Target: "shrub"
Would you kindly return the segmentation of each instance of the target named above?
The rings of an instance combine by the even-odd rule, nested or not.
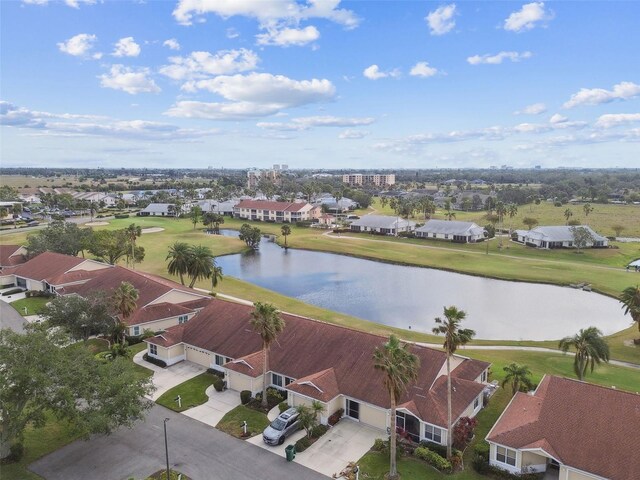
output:
[[[340,408],[335,412],[328,418],[328,424],[332,426],[338,423],[344,413],[344,409]]]
[[[165,361],[149,356],[146,352],[143,356],[143,359],[148,362],[160,367],[164,368],[168,367]]]
[[[375,439],[374,444],[372,448],[372,450],[380,452],[385,450],[387,448],[386,443],[383,439],[379,438]]]
[[[420,442],[420,446],[427,448],[432,451],[435,452],[442,457],[446,458],[447,452],[447,447],[442,445],[431,442],[424,440]],[[455,450],[453,448],[452,452]]]
[[[483,458],[488,462],[489,460],[490,451],[490,447],[488,443],[483,441],[481,441],[475,445],[474,450],[475,455],[479,456]]]
[[[278,406],[280,413],[282,413],[288,409],[289,407],[288,403],[286,401],[282,401],[284,402],[279,403]]]
[[[433,466],[437,469],[444,472],[450,472],[452,468],[451,462],[441,456],[428,448],[422,446],[415,449],[414,454],[416,457],[424,461]]]
[[[311,226],[312,222],[310,221],[299,221],[295,223],[296,227],[303,227],[301,228],[307,227],[307,228]]]
[[[251,399],[251,392],[247,390],[244,390],[240,392],[240,396],[241,402],[242,405],[246,405]]]
[[[299,440],[295,443],[295,448],[296,452],[302,452],[308,448],[311,444],[311,441],[306,435]]]
[[[312,428],[311,433],[311,437],[314,438],[318,438],[325,434],[328,430],[328,426],[321,424],[319,424]]]
[[[219,377],[224,380],[225,375],[224,372],[222,372],[218,370],[212,368],[208,368],[207,371],[207,373],[218,376]]]
[[[223,391],[224,387],[224,382],[222,378],[216,375],[212,378],[214,378],[213,383],[214,389],[218,392],[219,392]]]
[[[28,298],[35,297],[47,298],[51,298],[55,297],[55,294],[46,291],[34,290],[29,290],[25,292],[25,296]]]
[[[476,454],[472,461],[472,466],[478,473],[497,480],[538,480],[541,475],[534,473],[513,474],[507,471],[489,464],[488,459]]]
[[[21,288],[15,288],[4,292],[0,295],[5,296],[6,296],[18,293],[20,293],[24,290]]]
[[[103,351],[105,352],[100,352],[96,354],[95,353],[95,357],[100,363],[105,363],[109,360],[110,360],[112,355],[110,351]]]
[[[22,443],[16,443],[10,446],[10,452],[8,456],[1,460],[0,464],[8,464],[18,462],[21,460],[24,454],[24,447]]]
[[[113,218],[118,219],[124,219],[129,218],[129,214],[117,214],[113,216],[115,217]]]
[[[453,445],[458,449],[462,450],[466,447],[469,442],[473,437],[475,428],[477,424],[477,419],[468,417],[462,417],[456,424],[453,429]]]

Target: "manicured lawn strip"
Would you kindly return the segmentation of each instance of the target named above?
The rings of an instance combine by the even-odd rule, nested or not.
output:
[[[241,438],[242,432],[242,422],[246,421],[248,425],[247,429],[253,436],[261,433],[270,423],[267,417],[264,413],[251,409],[243,405],[239,405],[224,416],[216,426],[216,428],[237,438]]]
[[[201,405],[207,402],[208,398],[205,392],[207,388],[213,384],[214,376],[215,375],[205,372],[172,388],[166,392],[155,401],[157,403],[170,409],[177,412],[181,412],[190,408]],[[181,397],[181,408],[175,400],[179,394]]]
[[[39,297],[33,297],[29,298],[25,298],[11,302],[11,306],[17,310],[21,315],[33,315],[39,314],[41,310],[45,307],[47,303],[51,301],[51,298]],[[24,310],[25,306],[27,310],[26,314]]]
[[[80,345],[84,344],[85,348],[89,349],[90,353],[96,354],[105,351],[109,349],[109,345],[108,341],[103,339],[97,338],[90,338],[86,343],[82,342],[77,343]]]
[[[141,342],[131,346],[129,346],[129,349],[132,357],[136,355],[138,353],[142,351],[147,349],[147,345],[145,342]]]

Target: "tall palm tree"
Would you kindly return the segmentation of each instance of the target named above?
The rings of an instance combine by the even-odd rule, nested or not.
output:
[[[513,217],[517,215],[518,211],[518,207],[515,203],[511,203],[507,205],[507,213],[510,219],[509,230],[509,235],[511,236]]]
[[[456,217],[456,213],[452,211],[452,204],[450,200],[446,200],[444,206],[445,210],[445,214],[444,214],[448,221],[449,221],[453,220],[451,219]]]
[[[417,378],[419,367],[419,358],[409,351],[409,345],[400,343],[399,339],[395,335],[391,335],[387,343],[375,349],[373,357],[374,363],[374,368],[384,373],[384,384],[389,393],[391,410],[390,459],[390,471],[387,478],[393,479],[398,478],[396,460],[396,405],[401,395],[406,389],[408,384]]]
[[[291,233],[291,229],[290,226],[285,224],[286,225],[282,225],[281,230],[281,232],[285,239],[285,248],[288,248],[287,239],[288,235],[292,234]]]
[[[530,378],[531,372],[527,365],[520,365],[514,362],[502,368],[506,374],[502,383],[503,388],[506,384],[510,384],[512,389],[512,395],[514,395],[524,387],[528,389],[532,389],[533,384]]]
[[[620,302],[622,303],[625,310],[625,314],[629,313],[634,321],[638,324],[638,330],[640,331],[640,286],[631,286],[624,289],[623,292],[619,298]]]
[[[127,238],[131,244],[131,262],[132,268],[135,268],[135,255],[136,239],[141,236],[142,232],[141,227],[134,224],[130,224],[125,230]]]
[[[188,244],[183,242],[176,242],[171,246],[169,248],[169,252],[165,260],[170,260],[168,266],[168,273],[172,275],[178,275],[182,285],[185,285],[184,279],[184,275],[188,273],[190,253],[190,248]]]
[[[559,347],[563,352],[567,352],[572,346],[576,351],[574,361],[574,370],[579,380],[583,380],[589,366],[592,373],[595,365],[600,363],[609,361],[609,347],[600,330],[595,327],[590,327],[585,329],[580,329],[579,333],[571,337],[566,337],[559,341]]]
[[[271,344],[284,329],[285,323],[275,306],[266,303],[254,302],[254,310],[251,315],[252,317],[251,324],[254,330],[261,336],[263,343],[263,353],[264,357],[263,370],[263,379],[262,406],[267,407],[267,387],[268,357]]]
[[[500,223],[503,224],[504,217],[507,213],[507,208],[503,202],[499,201],[500,202],[497,202],[495,206],[495,210],[497,215]]]
[[[215,256],[212,260],[212,265],[213,265],[211,278],[212,282],[212,286],[213,288],[217,287],[219,283],[223,278],[223,271],[221,266],[216,265],[216,264]]]
[[[187,273],[191,279],[189,286],[189,288],[193,288],[197,280],[211,278],[213,271],[213,266],[214,258],[210,248],[202,245],[192,246],[189,249],[189,257]]]
[[[447,458],[451,459],[452,449],[452,393],[450,369],[450,359],[457,349],[470,341],[475,335],[475,331],[470,329],[461,329],[460,324],[466,317],[466,312],[459,310],[454,306],[444,307],[444,320],[439,317],[434,320],[437,325],[432,332],[437,335],[444,335],[444,340],[443,347],[447,356],[446,360],[447,372],[447,416],[448,420],[447,449]]]
[[[117,313],[121,316],[122,321],[118,323],[125,323],[125,321],[135,310],[137,306],[136,303],[139,297],[139,292],[130,282],[122,282],[114,291],[111,298],[113,306]],[[121,336],[123,346],[125,344],[126,328]]]

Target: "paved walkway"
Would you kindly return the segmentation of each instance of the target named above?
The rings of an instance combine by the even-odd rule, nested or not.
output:
[[[215,427],[225,414],[240,405],[240,396],[238,392],[230,390],[226,390],[222,392],[217,392],[211,385],[205,392],[209,399],[206,403],[181,412],[187,416],[213,427]]]
[[[146,367],[154,372],[152,380],[156,389],[149,398],[155,401],[164,393],[168,390],[206,371],[205,367],[186,361],[180,362],[170,367],[166,368],[159,367],[143,360],[143,355],[147,352],[144,350],[134,356],[133,361],[137,364]]]

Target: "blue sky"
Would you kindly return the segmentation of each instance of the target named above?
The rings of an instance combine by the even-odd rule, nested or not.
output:
[[[1,56],[0,113],[2,166],[139,167],[263,167],[282,162],[294,168],[443,168],[503,166],[639,167],[640,142],[640,2],[480,2],[233,0],[110,1],[90,0],[13,0],[0,3]]]

